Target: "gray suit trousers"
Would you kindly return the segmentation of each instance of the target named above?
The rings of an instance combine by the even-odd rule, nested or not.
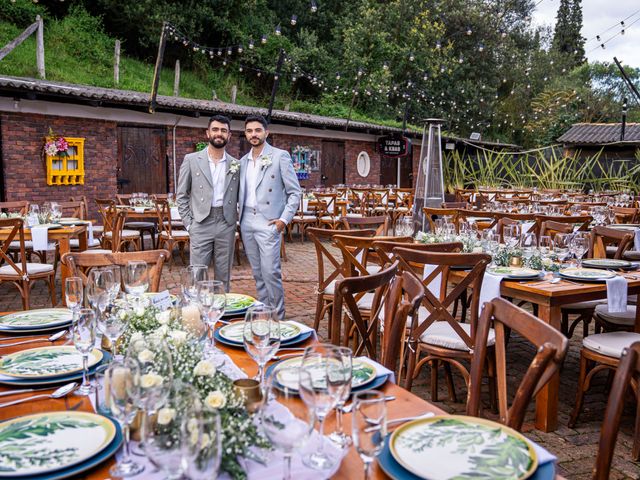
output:
[[[227,292],[229,291],[231,270],[234,252],[235,242],[236,225],[229,225],[224,218],[222,207],[213,207],[207,217],[201,222],[194,221],[189,228],[190,242],[190,264],[210,266],[212,255],[214,260],[214,271],[215,279],[223,282]]]
[[[265,217],[252,209],[245,209],[241,222],[241,232],[244,249],[252,268],[252,272],[256,283],[256,288],[259,301],[276,307],[279,319],[284,319],[285,315],[284,301],[285,297],[282,281],[280,251],[281,234],[277,230],[275,225],[270,225]]]

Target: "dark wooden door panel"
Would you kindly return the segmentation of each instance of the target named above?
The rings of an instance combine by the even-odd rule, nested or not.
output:
[[[119,126],[118,131],[118,192],[125,194],[137,192],[156,193],[164,193],[168,192],[166,148],[166,132],[165,128]]]
[[[345,156],[345,147],[343,142],[323,141],[322,143],[321,162],[321,171],[324,179],[323,184],[325,186],[344,184],[345,178],[344,168]]]
[[[398,158],[384,157],[381,158],[381,163],[380,184],[385,186],[390,184],[397,185],[398,181],[398,161],[400,161],[400,187],[412,187],[412,156]]]

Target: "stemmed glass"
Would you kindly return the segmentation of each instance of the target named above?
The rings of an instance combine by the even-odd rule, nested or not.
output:
[[[113,282],[113,275],[111,271],[100,269],[92,269],[89,274],[87,286],[87,298],[91,307],[95,309],[101,317],[109,301],[109,289],[112,288]]]
[[[65,299],[67,307],[74,310],[82,306],[83,303],[84,291],[82,280],[80,277],[68,277],[65,281]]]
[[[589,248],[589,241],[587,237],[575,235],[572,239],[570,245],[571,252],[574,254],[577,260],[577,265],[580,269],[582,265],[582,258]]]
[[[482,235],[481,242],[483,245],[485,252],[491,254],[492,258],[491,262],[490,267],[495,267],[495,255],[497,254],[499,247],[499,239],[497,235],[492,231],[488,229],[482,231]]]
[[[118,339],[124,332],[127,326],[128,318],[131,308],[127,301],[122,291],[120,296],[110,302],[106,310],[105,314],[98,319],[98,328],[102,334],[106,336],[110,343],[115,358],[116,356],[116,344]]]
[[[530,259],[533,255],[537,246],[537,237],[535,233],[530,232],[524,233],[521,237],[522,256],[526,259]]]
[[[374,459],[382,450],[384,445],[386,434],[386,408],[384,396],[381,392],[371,390],[356,393],[353,400],[352,421],[352,430],[355,448],[364,463],[365,480],[371,479],[371,466]]]
[[[104,270],[111,272],[112,276],[112,281],[108,289],[109,293],[110,301],[114,301],[117,297],[122,287],[122,278],[120,265],[115,264],[104,267]]]
[[[208,267],[204,265],[189,265],[183,277],[182,290],[183,296],[188,303],[190,303],[197,300],[198,296],[198,291],[197,284],[201,281],[209,280],[208,275]]]
[[[52,223],[58,223],[62,215],[62,209],[60,205],[56,202],[51,202],[50,206],[51,216]]]
[[[187,412],[187,417],[182,425],[185,450],[185,474],[189,480],[209,480],[217,478],[218,472],[220,467],[222,451],[222,436],[220,415],[217,411],[208,409],[202,410],[195,405]]]
[[[352,350],[347,347],[341,347],[333,346],[335,353],[335,357],[336,363],[332,362],[329,366],[330,367],[328,375],[332,384],[338,387],[338,396],[336,404],[336,430],[329,435],[330,440],[341,448],[348,446],[351,442],[350,436],[343,432],[343,408],[351,393],[352,377]]]
[[[136,296],[140,296],[147,292],[149,286],[148,267],[146,262],[142,261],[128,261],[126,266],[125,275],[125,291]]]
[[[572,236],[571,234],[561,233],[557,233],[554,238],[554,250],[556,255],[561,262],[564,262],[571,256],[570,243]]]
[[[136,475],[144,471],[144,466],[137,463],[131,458],[130,439],[130,426],[136,416],[138,410],[137,402],[140,392],[140,372],[137,364],[129,359],[122,361],[113,361],[105,373],[105,382],[109,387],[107,394],[110,399],[110,412],[120,423],[124,431],[125,440],[124,445],[124,456],[109,471],[110,475],[116,477],[128,477]]]
[[[224,315],[226,304],[226,295],[224,285],[221,281],[213,280],[203,280],[196,283],[198,304],[201,308],[205,323],[209,331],[210,344],[208,349],[211,353],[216,351],[214,333],[217,322]]]
[[[276,353],[280,346],[280,323],[277,313],[276,308],[268,305],[260,305],[251,307],[246,311],[243,332],[243,341],[245,349],[258,365],[259,369],[256,379],[260,380],[260,385],[264,385],[264,368],[268,360]]]
[[[83,378],[82,385],[76,390],[75,395],[82,396],[87,396],[91,394],[93,390],[88,378],[88,361],[90,352],[94,349],[96,340],[96,315],[93,309],[81,308],[74,311],[74,318],[72,326],[72,337],[75,348],[82,354],[83,360]]]
[[[503,228],[503,238],[506,245],[511,248],[515,247],[518,243],[520,239],[520,225],[505,225]]]
[[[300,367],[276,367],[267,380],[265,402],[260,411],[262,429],[272,445],[283,452],[284,460],[284,471],[283,480],[291,480],[291,461],[293,452],[303,447],[311,434],[315,423],[315,417],[312,409],[298,398],[300,375],[309,375],[309,372],[301,372]],[[279,384],[278,378],[286,378],[295,383]]]
[[[546,260],[550,258],[553,251],[553,243],[551,237],[547,235],[541,235],[539,241],[539,250],[542,258]]]

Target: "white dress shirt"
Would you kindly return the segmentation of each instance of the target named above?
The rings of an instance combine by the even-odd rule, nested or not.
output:
[[[246,163],[245,184],[245,197],[244,206],[247,208],[257,208],[257,197],[256,193],[258,177],[261,168],[261,164],[256,158],[255,162],[250,156]]]
[[[223,207],[224,189],[227,157],[225,152],[222,159],[215,163],[207,151],[209,158],[209,164],[213,186],[212,207]]]

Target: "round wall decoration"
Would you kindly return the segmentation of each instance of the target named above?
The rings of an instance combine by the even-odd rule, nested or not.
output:
[[[358,154],[357,161],[357,168],[358,174],[362,177],[367,177],[370,171],[371,164],[369,154],[365,151],[363,151]]]

